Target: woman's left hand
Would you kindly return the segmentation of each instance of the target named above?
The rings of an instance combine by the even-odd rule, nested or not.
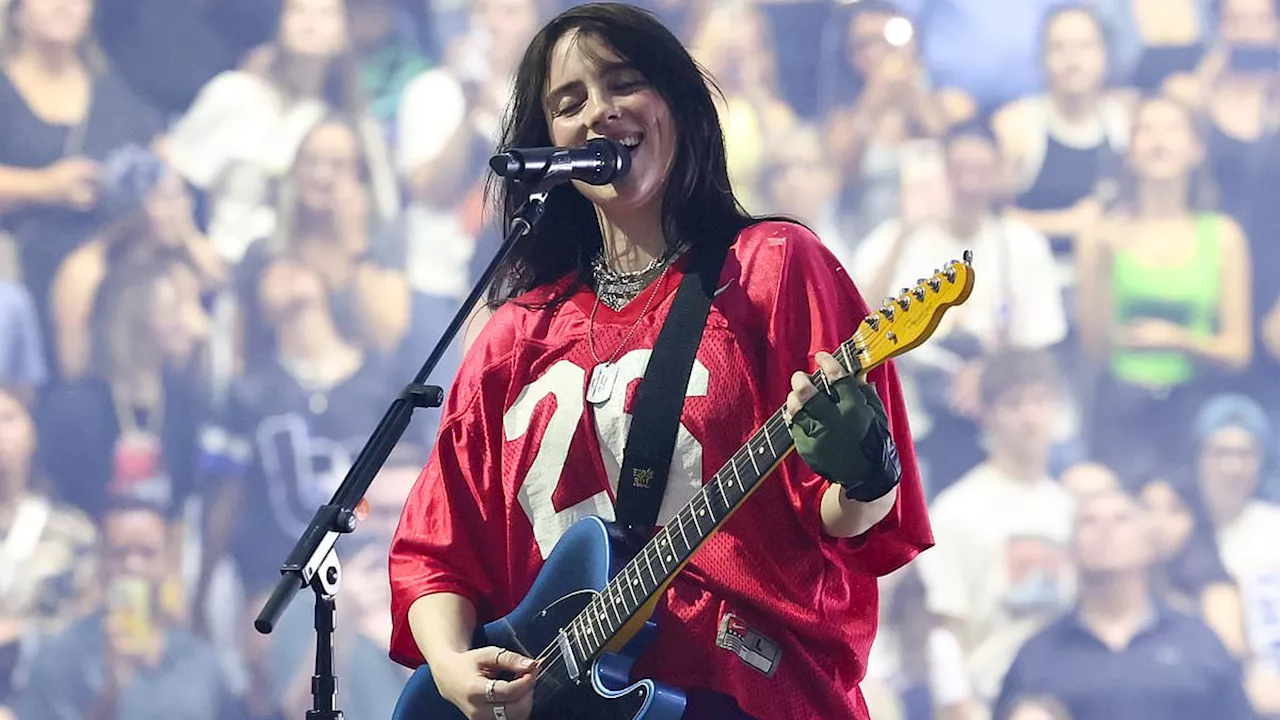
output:
[[[836,358],[821,351],[815,357],[831,394],[819,392],[805,372],[796,372],[792,377],[792,392],[788,395],[785,412],[797,452],[818,475],[845,488],[847,497],[863,502],[869,502],[884,496],[898,484],[900,473],[896,450],[888,425],[887,414],[874,387],[867,383],[864,376],[851,376]]]

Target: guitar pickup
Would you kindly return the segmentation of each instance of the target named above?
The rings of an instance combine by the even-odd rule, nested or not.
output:
[[[562,629],[558,633],[556,639],[556,643],[565,662],[568,678],[576,684],[580,684],[580,679],[581,673],[576,656],[566,632]]]

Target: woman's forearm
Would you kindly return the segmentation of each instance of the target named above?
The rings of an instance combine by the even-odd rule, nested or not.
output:
[[[466,652],[471,649],[471,640],[476,624],[476,611],[471,602],[460,595],[449,593],[436,593],[421,597],[412,604],[408,612],[408,624],[419,650],[430,665],[445,657]]]

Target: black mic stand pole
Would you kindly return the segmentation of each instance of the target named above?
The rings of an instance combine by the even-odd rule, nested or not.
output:
[[[309,585],[315,593],[316,667],[312,682],[313,709],[306,713],[307,720],[344,720],[344,713],[336,708],[338,688],[333,659],[333,632],[335,628],[335,602],[341,579],[341,570],[335,547],[339,535],[355,531],[357,521],[355,511],[370,485],[410,423],[415,408],[441,407],[445,391],[440,387],[425,384],[516,242],[530,233],[543,215],[546,197],[553,186],[570,178],[566,170],[553,164],[533,187],[512,221],[502,245],[482,274],[416,376],[396,397],[361,451],[328,504],[321,506],[281,567],[282,577],[254,621],[255,628],[262,634],[269,634],[298,591]]]

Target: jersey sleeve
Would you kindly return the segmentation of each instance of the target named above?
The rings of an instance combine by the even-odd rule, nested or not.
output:
[[[763,234],[740,259],[749,294],[767,315],[768,356],[766,386],[770,401],[782,404],[790,390],[790,377],[796,370],[815,371],[817,352],[834,352],[843,341],[850,339],[870,310],[846,271],[810,230],[795,224],[769,222],[755,226],[745,232]],[[867,379],[875,386],[888,415],[891,433],[898,448],[902,474],[897,501],[888,515],[867,532],[855,538],[837,539],[826,535],[821,523],[820,502],[828,483],[808,468],[794,452],[782,468],[790,499],[806,525],[832,560],[849,564],[872,576],[883,576],[900,567],[933,544],[924,495],[908,423],[901,385],[892,361],[873,369]]]
[[[408,609],[419,597],[439,593],[453,593],[470,600],[481,619],[492,616],[495,585],[507,567],[507,527],[501,470],[502,407],[488,407],[484,398],[502,397],[504,393],[492,383],[502,383],[503,354],[495,335],[506,335],[504,314],[500,311],[489,323],[466,358],[447,401],[441,428],[429,459],[407,499],[390,550],[389,566],[392,596],[391,659],[412,668],[424,662],[407,622]]]

